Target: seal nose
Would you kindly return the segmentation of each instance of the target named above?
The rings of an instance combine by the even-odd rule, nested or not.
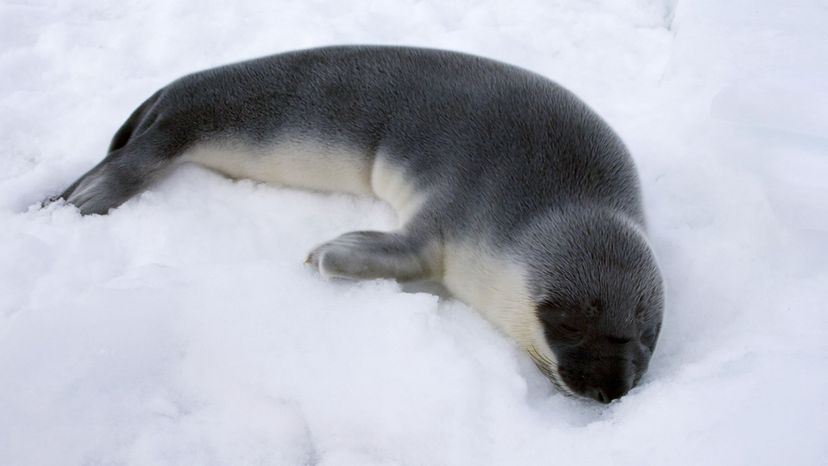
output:
[[[587,388],[586,392],[587,396],[605,404],[621,397],[629,391],[631,387],[631,384],[624,380],[619,380],[615,381],[607,381],[599,386]]]
[[[602,403],[610,403],[605,393],[601,389],[593,388],[587,391],[587,395],[591,398],[596,400]]]

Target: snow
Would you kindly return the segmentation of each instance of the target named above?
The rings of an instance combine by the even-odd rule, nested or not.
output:
[[[0,464],[277,464],[364,465],[421,464],[828,464],[828,295],[828,42],[824,27],[828,10],[822,0],[728,0],[458,1],[194,2],[5,0],[0,13]],[[112,134],[137,104],[168,81],[194,70],[269,53],[333,43],[409,44],[462,50],[518,64],[549,76],[582,96],[618,130],[634,154],[642,176],[652,239],[668,283],[668,302],[663,332],[648,375],[628,396],[607,406],[565,397],[549,386],[524,354],[463,304],[426,294],[403,293],[395,283],[327,283],[302,265],[305,253],[317,244],[351,229],[387,228],[395,222],[390,208],[371,199],[310,193],[225,179],[195,167],[185,167],[108,216],[82,217],[68,206],[34,207],[43,198],[55,194],[101,158]]]

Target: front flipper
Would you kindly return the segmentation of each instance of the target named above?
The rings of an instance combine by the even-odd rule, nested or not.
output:
[[[366,280],[384,278],[390,278],[402,282],[424,280],[433,277],[435,272],[433,248],[425,246],[423,241],[415,241],[403,234],[372,231],[357,231],[344,234],[315,248],[309,255],[306,262],[319,270],[324,277],[357,280]]]

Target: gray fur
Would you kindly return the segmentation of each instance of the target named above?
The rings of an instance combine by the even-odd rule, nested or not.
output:
[[[329,276],[363,279],[387,277],[402,280],[441,279],[442,245],[473,238],[525,266],[538,319],[543,323],[546,339],[557,360],[551,369],[569,391],[607,402],[626,393],[645,371],[660,328],[663,304],[662,282],[656,262],[643,234],[644,219],[635,167],[624,145],[606,123],[570,92],[539,75],[488,59],[446,51],[395,47],[334,47],[287,53],[220,67],[183,77],[157,92],[131,115],[114,137],[107,157],[60,196],[87,214],[108,212],[145,188],[181,155],[196,145],[230,140],[251,147],[268,147],[281,141],[301,139],[346,149],[371,164],[380,153],[420,192],[429,194],[427,203],[397,233],[351,232],[313,250],[308,260]]]

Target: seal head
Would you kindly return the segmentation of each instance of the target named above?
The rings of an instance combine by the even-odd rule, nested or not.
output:
[[[555,243],[551,249],[544,249],[535,260],[535,276],[544,277],[535,283],[538,294],[536,312],[548,350],[534,347],[530,352],[543,372],[564,391],[607,403],[624,395],[638,382],[647,369],[661,326],[663,311],[663,284],[655,258],[641,230],[635,223],[621,215],[604,210],[580,209],[554,218]]]

